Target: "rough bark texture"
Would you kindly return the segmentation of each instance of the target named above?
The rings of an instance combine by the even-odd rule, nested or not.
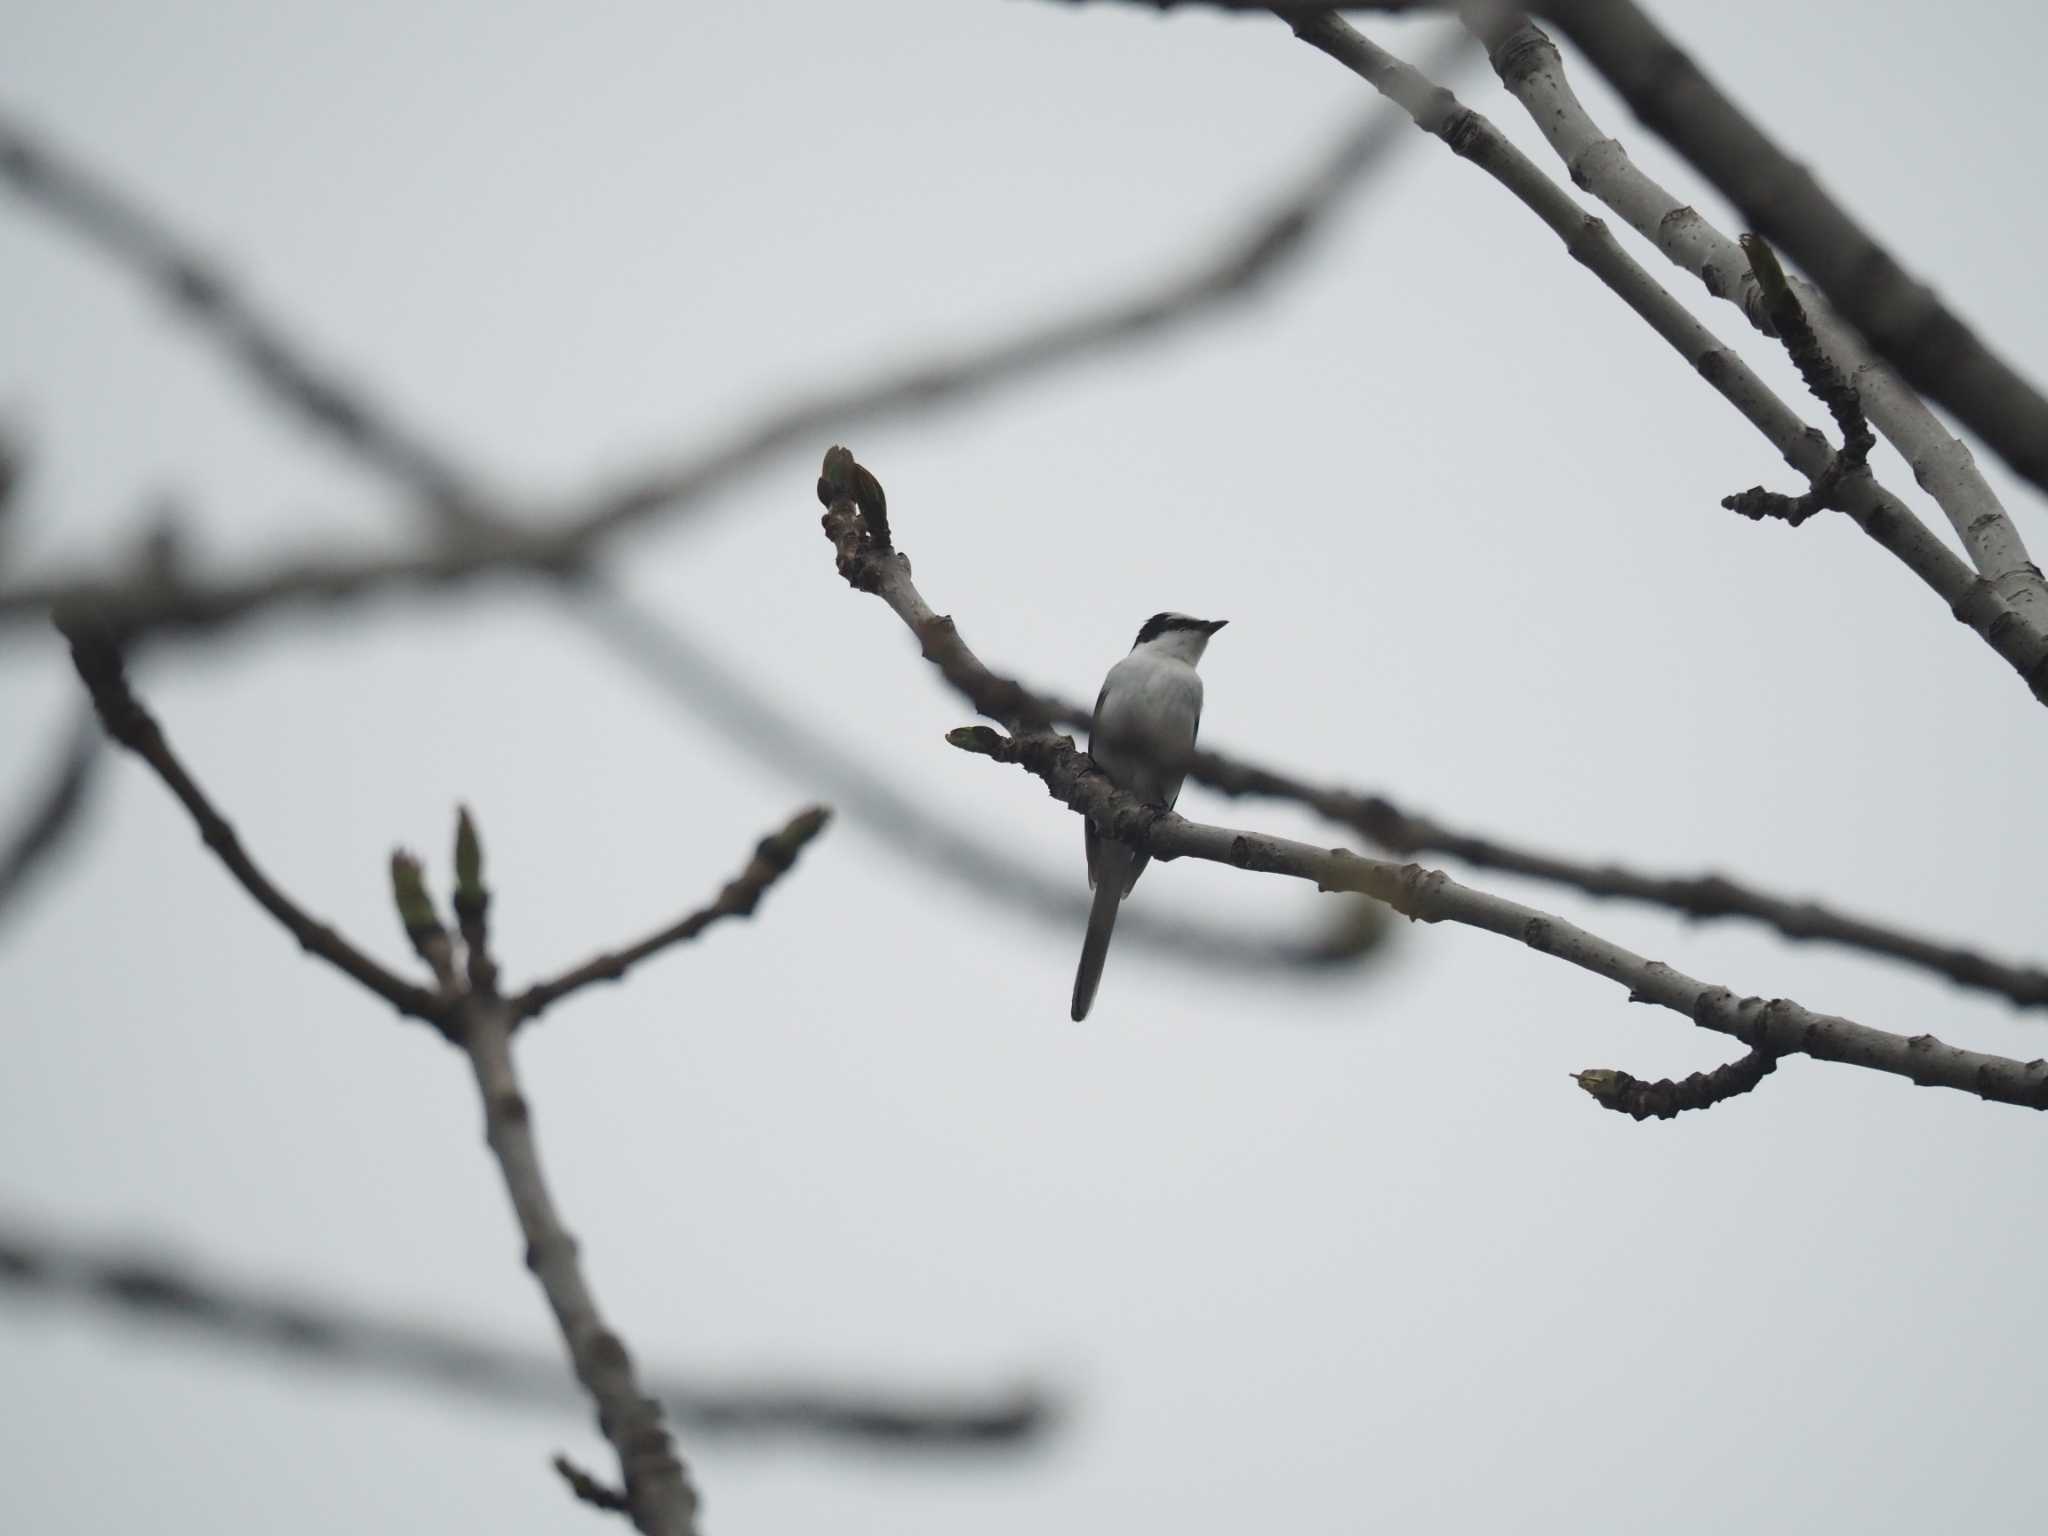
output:
[[[1493,932],[1623,985],[1633,1001],[1657,1004],[1772,1055],[1803,1054],[1898,1075],[1919,1084],[1957,1089],[1994,1102],[2048,1110],[2048,1059],[2023,1062],[1949,1045],[1930,1034],[1904,1036],[1805,1008],[1791,1000],[1744,997],[1642,956],[1554,915],[1462,885],[1442,871],[1364,857],[1343,848],[1327,849],[1268,835],[1196,823],[1145,805],[1115,787],[1068,738],[1044,732],[1007,736],[983,726],[955,731],[949,739],[960,749],[1023,767],[1044,781],[1052,795],[1128,844],[1164,861],[1183,856],[1310,881],[1324,891],[1351,891],[1373,896],[1419,922],[1451,921]]]
[[[633,1522],[645,1536],[694,1536],[699,1501],[662,1419],[659,1403],[643,1392],[623,1341],[605,1323],[580,1267],[577,1244],[560,1219],[545,1181],[529,1110],[514,1068],[511,1042],[514,1014],[505,1000],[489,996],[466,997],[460,1020],[462,1042],[483,1101],[487,1143],[498,1164],[526,1245],[526,1262],[546,1297],[578,1378],[597,1406],[599,1427],[618,1454]]]

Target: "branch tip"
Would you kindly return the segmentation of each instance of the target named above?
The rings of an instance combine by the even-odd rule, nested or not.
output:
[[[460,905],[465,889],[479,899],[483,897],[482,874],[482,854],[476,826],[468,805],[459,805],[454,851],[457,886],[456,900]]]
[[[552,1466],[566,1484],[574,1497],[597,1508],[611,1512],[631,1514],[631,1506],[627,1495],[577,1466],[566,1454],[558,1452],[552,1459]]]
[[[953,747],[972,754],[994,757],[999,755],[1007,738],[1000,732],[988,726],[972,725],[948,730],[944,739]]]
[[[1776,1054],[1758,1047],[1735,1061],[1707,1072],[1691,1074],[1683,1078],[1646,1081],[1614,1069],[1591,1069],[1572,1074],[1578,1085],[1602,1107],[1629,1115],[1639,1122],[1648,1118],[1670,1119],[1683,1112],[1707,1109],[1752,1090],[1777,1067]]]
[[[550,980],[533,984],[510,1003],[515,1024],[527,1022],[561,999],[591,984],[621,980],[632,967],[673,945],[692,939],[721,919],[751,915],[767,891],[793,867],[801,851],[824,830],[832,817],[830,807],[815,805],[798,812],[782,828],[758,841],[746,869],[724,886],[712,904],[623,950],[604,953]]]
[[[426,886],[422,864],[416,855],[404,849],[395,849],[391,855],[389,864],[394,904],[402,926],[416,946],[429,935],[445,933]]]

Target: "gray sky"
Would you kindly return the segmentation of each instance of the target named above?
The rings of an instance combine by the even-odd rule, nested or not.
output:
[[[1795,1058],[1753,1097],[1666,1125],[1601,1114],[1565,1075],[1598,1064],[1658,1077],[1726,1060],[1733,1044],[1489,934],[1419,928],[1363,976],[1227,976],[1120,949],[1085,1028],[1064,1017],[1078,937],[964,898],[842,821],[763,911],[551,1016],[522,1045],[541,1142],[602,1299],[646,1359],[947,1386],[1048,1375],[1077,1412],[1040,1455],[937,1464],[808,1446],[689,1445],[714,1531],[1389,1530],[1805,1530],[2037,1529],[2038,1118]],[[1082,696],[1156,608],[1230,617],[1207,662],[1206,739],[1544,847],[1680,870],[1714,866],[2016,955],[2036,948],[2042,716],[2006,668],[1845,519],[1759,528],[1717,509],[1726,492],[1792,480],[1770,449],[1494,184],[1419,136],[1287,281],[1226,316],[969,407],[856,432],[926,591],[994,664]],[[360,378],[533,504],[719,434],[762,405],[995,331],[1188,260],[1343,131],[1370,93],[1272,21],[960,0],[699,7],[10,4],[0,100],[148,197]],[[551,1343],[457,1056],[298,954],[214,868],[160,785],[121,762],[80,849],[0,935],[0,1210],[527,1342]],[[263,623],[224,643],[163,648],[139,677],[186,757],[286,886],[395,964],[405,959],[382,873],[394,841],[444,856],[455,801],[481,815],[506,968],[523,979],[699,905],[813,789],[760,767],[622,669],[536,592],[511,588]],[[371,1380],[304,1376],[56,1308],[0,1307],[0,1479],[21,1532],[589,1528],[544,1464],[557,1445],[604,1465],[588,1416],[495,1412]],[[241,562],[289,541],[377,543],[408,526],[391,494],[270,410],[121,274],[9,199],[0,212],[0,406],[36,456],[13,566],[120,555],[153,500],[190,510],[199,559]],[[2048,14],[2022,3],[1775,5],[1662,6],[1706,67],[2024,368],[2048,357],[2036,75]],[[1037,786],[940,743],[965,717],[890,615],[836,580],[810,492],[822,439],[622,552],[631,588],[902,786],[1081,883],[1080,829]],[[2048,1053],[2048,1025],[1898,968],[1492,881],[1712,981],[2025,1058]],[[1,795],[20,795],[74,703],[56,643],[19,631],[0,650]],[[1307,890],[1182,862],[1152,871],[1135,902],[1276,933],[1319,917]],[[1573,77],[1602,124],[1728,229],[1726,211],[1579,68]],[[1191,816],[1302,834],[1306,818],[1189,789]],[[1791,367],[1702,298],[1707,322],[1795,396]],[[1463,94],[1554,167],[1483,67]],[[2025,535],[2047,540],[2039,502],[1986,461]],[[1373,35],[1415,55],[1427,32],[1382,22]]]

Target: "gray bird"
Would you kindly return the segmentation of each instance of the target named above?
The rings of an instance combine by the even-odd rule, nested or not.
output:
[[[1211,636],[1228,621],[1206,621],[1171,612],[1156,614],[1143,625],[1129,654],[1110,668],[1094,709],[1088,747],[1094,763],[1120,788],[1169,810],[1175,805],[1185,776],[1183,768],[1168,765],[1194,749],[1202,710],[1203,686],[1196,668]],[[1085,849],[1093,900],[1072,996],[1071,1018],[1084,1020],[1095,995],[1121,901],[1131,890],[1150,857],[1100,834],[1092,822],[1085,825]]]

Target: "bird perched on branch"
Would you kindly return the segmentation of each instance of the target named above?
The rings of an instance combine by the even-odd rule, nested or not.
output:
[[[1156,614],[1143,625],[1129,654],[1110,668],[1095,707],[1089,737],[1089,756],[1113,783],[1143,800],[1170,810],[1175,805],[1185,776],[1185,759],[1196,744],[1204,690],[1196,668],[1210,638],[1227,620],[1205,621],[1170,612]],[[1093,899],[1072,997],[1071,1018],[1084,1020],[1095,995],[1121,901],[1129,893],[1150,856],[1101,834],[1091,820],[1085,827],[1085,849]]]

